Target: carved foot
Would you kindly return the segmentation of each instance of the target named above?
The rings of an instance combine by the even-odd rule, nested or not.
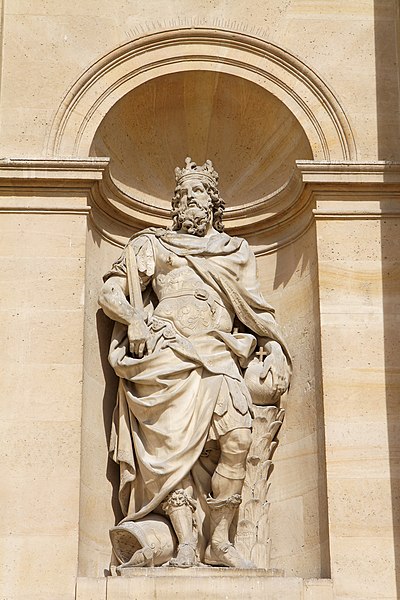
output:
[[[204,562],[209,565],[216,566],[223,566],[244,569],[252,569],[257,568],[253,562],[242,557],[234,545],[227,541],[226,543],[212,544],[208,546],[205,552]]]
[[[169,566],[184,568],[188,568],[190,567],[197,566],[198,562],[196,552],[196,545],[189,543],[183,543],[178,545],[178,549],[177,556],[169,561]]]

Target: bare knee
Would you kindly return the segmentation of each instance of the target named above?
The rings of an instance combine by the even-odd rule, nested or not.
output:
[[[219,463],[216,468],[215,473],[231,480],[237,480],[242,482],[245,477],[246,458],[251,444],[251,433],[249,429],[243,428],[229,432],[219,439],[221,452]]]
[[[251,433],[250,429],[245,428],[241,428],[229,432],[223,436],[219,440],[220,444],[221,452],[229,454],[243,454],[247,455],[250,448],[251,442]]]

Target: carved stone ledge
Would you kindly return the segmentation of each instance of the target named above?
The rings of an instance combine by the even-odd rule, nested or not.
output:
[[[99,578],[78,578],[76,589],[76,600],[130,600],[136,598],[172,600],[192,598],[211,598],[215,600],[242,600],[244,596],[250,600],[313,600],[333,600],[333,585],[330,579],[311,579],[305,580],[294,577],[274,577],[259,569],[250,571],[225,568],[208,568],[170,569],[162,568],[140,568],[135,576],[130,578],[119,577]]]
[[[400,162],[386,161],[365,162],[343,161],[312,161],[298,160],[296,164],[301,173],[304,183],[318,183],[337,184],[342,183],[363,184],[387,183],[400,184]]]
[[[257,255],[275,252],[279,249],[290,244],[304,234],[316,219],[325,218],[391,218],[400,216],[400,163],[381,161],[370,163],[343,161],[330,162],[326,161],[296,161],[297,169],[285,187],[261,201],[253,211],[253,204],[227,208],[224,219],[227,232],[232,235],[263,234],[266,243],[253,249]],[[123,246],[133,231],[138,231],[150,222],[157,226],[169,226],[169,218],[157,209],[148,207],[148,214],[144,205],[139,206],[134,200],[120,194],[115,187],[109,187],[109,176],[105,172],[105,184],[101,183],[93,189],[93,223],[103,237],[117,246]]]
[[[350,162],[343,161],[337,162],[297,161],[297,165],[302,174],[302,178],[309,193],[315,208],[313,212],[315,219],[369,219],[400,218],[400,162],[378,161],[372,163]]]
[[[101,179],[104,171],[108,164],[109,158],[88,157],[84,159],[72,158],[6,158],[0,159],[0,186],[7,185],[7,181],[12,181],[17,180],[23,185],[33,185],[37,182],[41,181],[54,182],[58,181],[63,182],[73,181],[80,182],[84,185]]]
[[[15,213],[27,213],[88,214],[91,207],[87,204],[88,194],[93,184],[100,180],[108,163],[108,159],[96,158],[81,159],[31,158],[0,159],[0,212]]]

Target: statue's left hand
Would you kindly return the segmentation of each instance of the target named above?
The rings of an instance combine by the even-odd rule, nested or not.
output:
[[[261,379],[265,379],[269,373],[271,373],[272,381],[272,386],[276,394],[282,395],[287,391],[290,381],[290,369],[285,355],[279,343],[274,341],[270,341],[265,344],[265,349],[269,354],[264,360],[263,365],[263,369],[260,376]]]

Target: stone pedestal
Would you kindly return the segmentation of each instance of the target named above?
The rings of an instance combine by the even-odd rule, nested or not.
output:
[[[131,577],[85,578],[78,578],[76,600],[183,600],[188,598],[222,600],[240,600],[244,597],[251,600],[334,600],[332,581],[327,579],[313,579],[305,580],[294,577],[271,577],[264,569],[246,570],[237,570],[222,568],[205,567],[184,569],[152,568],[132,569]]]

